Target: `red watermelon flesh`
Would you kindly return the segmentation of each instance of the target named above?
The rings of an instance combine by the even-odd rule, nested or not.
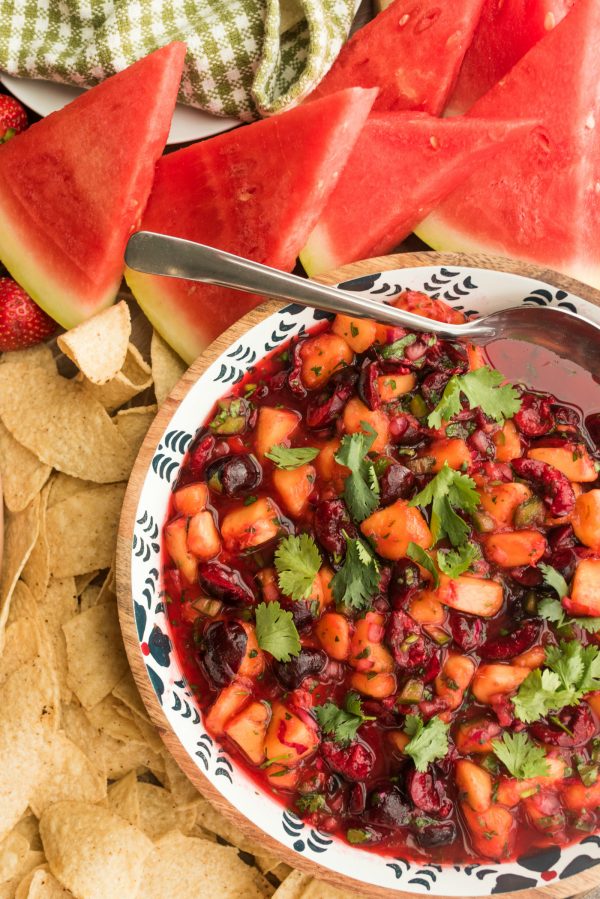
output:
[[[66,328],[75,325],[114,301],[122,279],[125,242],[140,218],[152,186],[155,165],[165,145],[176,100],[186,50],[185,43],[175,42],[153,53],[84,94],[0,147],[0,258],[10,272],[43,309]]]
[[[419,236],[437,250],[484,251],[549,266],[592,284],[600,285],[600,54],[597,49],[600,32],[600,3],[596,0],[579,0],[560,24],[532,48],[511,71],[506,78],[476,103],[469,115],[511,117],[517,114],[540,119],[542,123],[525,141],[507,146],[452,194],[416,229]]]
[[[342,175],[300,257],[307,272],[311,275],[358,260],[387,253],[396,247],[430,211],[477,167],[482,165],[498,151],[498,145],[508,140],[522,139],[532,130],[532,123],[515,120],[499,121],[467,118],[439,119],[423,113],[375,113],[370,116],[350,156]]]
[[[324,96],[344,88],[355,86],[380,88],[373,111],[421,110],[434,115],[441,114],[455,81],[465,53],[470,43],[481,12],[483,0],[423,0],[417,4],[414,0],[395,0],[392,4],[356,33],[344,46],[332,67],[312,94],[310,99]]]
[[[485,0],[480,20],[475,31],[472,42],[465,55],[455,87],[446,110],[447,115],[461,114],[469,110],[478,99],[490,89],[541,39],[561,21],[573,5],[576,0]]]
[[[336,183],[371,107],[376,92],[354,88],[190,146],[161,159],[157,167],[155,183],[141,224],[141,228],[201,242],[290,272]],[[191,362],[211,341],[262,298],[215,286],[143,274],[127,269],[126,279],[144,312],[163,337],[185,360]]]

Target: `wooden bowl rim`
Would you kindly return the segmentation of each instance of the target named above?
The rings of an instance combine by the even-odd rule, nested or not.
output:
[[[276,857],[291,866],[342,889],[349,889],[368,896],[384,899],[414,899],[415,894],[388,888],[374,886],[322,866],[287,847],[255,825],[221,794],[196,766],[170,727],[148,677],[141,653],[134,619],[131,589],[131,547],[137,507],[147,471],[159,440],[180,403],[209,366],[232,344],[253,327],[287,304],[270,299],[249,312],[218,337],[192,364],[163,403],[144,440],[131,473],[123,505],[117,540],[116,573],[118,607],[121,629],[132,674],[145,706],[171,756],[200,793],[211,801],[243,834],[263,846]],[[441,253],[424,251],[376,257],[350,264],[318,276],[314,280],[331,285],[378,272],[437,265],[479,268],[529,277],[549,284],[587,300],[600,307],[600,291],[572,278],[534,264],[480,254]],[[600,885],[600,865],[551,884],[507,893],[522,899],[564,899]],[[437,893],[430,893],[433,899],[453,899]],[[471,899],[486,899],[489,893]]]

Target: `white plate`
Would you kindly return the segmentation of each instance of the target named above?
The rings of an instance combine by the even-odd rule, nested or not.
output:
[[[45,116],[60,109],[84,91],[78,87],[35,79],[18,78],[0,72],[0,81],[23,104],[41,116]],[[199,140],[231,129],[240,124],[239,119],[218,117],[177,103],[167,143],[169,145]]]

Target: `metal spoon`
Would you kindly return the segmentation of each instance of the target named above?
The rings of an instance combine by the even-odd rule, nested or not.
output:
[[[592,372],[597,368],[600,348],[600,325],[566,310],[547,307],[518,306],[498,311],[461,325],[446,324],[422,317],[375,300],[280,271],[223,251],[190,241],[141,230],[130,237],[125,252],[125,261],[130,268],[146,273],[203,282],[270,297],[289,300],[330,312],[377,320],[384,323],[437,334],[442,337],[462,338],[483,346],[499,338],[518,339],[544,347]]]

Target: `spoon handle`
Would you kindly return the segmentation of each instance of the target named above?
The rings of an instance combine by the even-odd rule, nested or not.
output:
[[[274,269],[229,253],[190,241],[151,232],[141,231],[130,236],[125,253],[125,261],[130,268],[146,273],[203,282],[279,299],[283,299],[335,313],[339,313],[359,318],[369,318],[384,323],[436,334],[443,337],[477,337],[472,333],[474,325],[454,325],[437,322],[377,301]],[[477,330],[482,337],[486,336],[484,327]]]

